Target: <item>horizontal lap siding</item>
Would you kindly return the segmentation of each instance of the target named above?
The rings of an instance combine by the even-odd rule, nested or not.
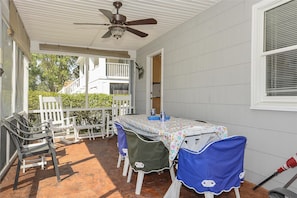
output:
[[[220,3],[171,31],[159,39],[137,51],[137,62],[146,66],[146,56],[164,47],[164,110],[170,115],[194,119],[205,120],[226,126],[230,135],[238,134],[248,137],[245,161],[246,179],[256,184],[271,174],[289,158],[297,152],[296,146],[297,134],[297,112],[250,110],[251,58],[251,21],[252,5],[259,0],[239,0],[233,1],[223,0]],[[145,100],[146,78],[136,81],[136,108],[139,113],[145,113]],[[295,174],[296,170],[291,169],[274,178],[263,186],[269,189],[282,186]],[[297,190],[297,183],[292,187]]]

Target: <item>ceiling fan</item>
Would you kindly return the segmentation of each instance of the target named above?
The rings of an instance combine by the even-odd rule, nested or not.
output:
[[[130,27],[128,26],[137,25],[142,25],[157,24],[157,22],[154,18],[150,18],[131,21],[126,21],[126,16],[121,14],[119,14],[119,10],[122,6],[122,2],[118,1],[116,1],[112,3],[116,9],[116,14],[113,14],[111,11],[103,9],[99,9],[99,11],[103,14],[109,19],[110,23],[111,24],[91,23],[73,23],[76,25],[102,25],[109,26],[107,32],[101,37],[104,38],[108,38],[112,36],[116,38],[117,39],[121,38],[124,32],[127,31],[137,35],[140,37],[144,37],[148,36],[148,34]]]

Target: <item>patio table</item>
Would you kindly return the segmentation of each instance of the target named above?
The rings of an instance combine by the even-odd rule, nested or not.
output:
[[[193,120],[174,117],[171,116],[169,120],[164,121],[156,120],[149,120],[147,115],[143,114],[138,115],[128,115],[118,116],[116,120],[125,127],[129,128],[142,135],[154,140],[161,140],[169,151],[169,160],[172,161],[174,160],[182,144],[185,137],[189,136],[200,135],[204,133],[208,133],[215,132],[214,134],[219,136],[219,138],[223,138],[227,137],[227,128],[223,126],[213,125],[215,124],[201,122]]]

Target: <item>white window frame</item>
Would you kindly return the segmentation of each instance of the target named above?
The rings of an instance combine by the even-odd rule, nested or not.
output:
[[[251,64],[251,109],[271,110],[288,111],[297,111],[297,96],[266,96],[265,90],[266,84],[266,56],[273,53],[295,49],[297,49],[297,46],[292,46],[271,51],[265,53],[263,49],[264,33],[264,13],[265,11],[281,5],[292,0],[263,0],[253,6],[252,13],[252,31]]]

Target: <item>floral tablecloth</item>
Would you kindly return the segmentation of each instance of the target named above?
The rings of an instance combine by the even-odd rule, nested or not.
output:
[[[155,120],[149,120],[147,115],[141,114],[143,115],[125,115],[117,117],[116,120],[125,127],[129,128],[142,135],[155,140],[161,140],[168,149],[169,151],[169,160],[174,160],[183,141],[186,136],[198,135],[200,134],[214,132],[221,138],[227,137],[227,128],[223,126],[219,126],[209,123],[205,123],[192,120],[173,117],[171,116],[169,120],[165,121]]]

